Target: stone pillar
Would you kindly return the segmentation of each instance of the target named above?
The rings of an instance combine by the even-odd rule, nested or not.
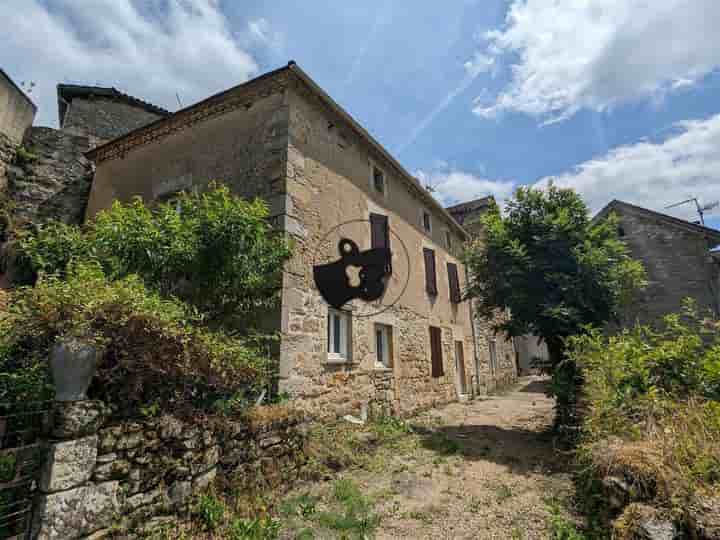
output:
[[[46,444],[47,456],[41,471],[38,487],[39,494],[36,499],[34,508],[32,538],[40,540],[85,538],[113,524],[119,510],[117,481],[98,483],[90,482],[97,460],[98,437],[97,432],[103,421],[104,405],[97,401],[75,401],[71,402],[55,402],[53,409],[53,428]]]

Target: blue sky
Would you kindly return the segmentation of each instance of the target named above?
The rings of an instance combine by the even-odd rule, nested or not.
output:
[[[171,109],[177,108],[176,91],[185,105],[294,60],[361,123],[447,205],[492,193],[501,202],[519,185],[554,182],[576,188],[595,211],[615,197],[660,211],[671,203],[695,196],[705,203],[720,199],[720,38],[720,3],[715,0],[584,0],[451,0],[447,2],[367,0],[361,4],[311,0],[296,2],[188,0],[2,0],[0,18],[8,23],[0,38],[0,64],[17,82],[36,83],[30,93],[40,106],[38,124],[56,123],[55,85],[59,82],[111,85]],[[667,212],[695,220],[691,205]],[[720,228],[720,213],[709,214],[708,223]]]

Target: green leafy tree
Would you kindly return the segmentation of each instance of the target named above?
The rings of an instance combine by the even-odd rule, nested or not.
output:
[[[19,240],[16,277],[21,284],[33,283],[39,274],[63,274],[71,260],[98,261],[109,279],[117,279],[133,274],[139,275],[147,286],[165,296],[175,296],[193,305],[212,319],[223,320],[231,316],[243,320],[273,305],[277,300],[280,289],[283,264],[290,255],[290,246],[283,235],[273,230],[268,220],[269,211],[265,202],[260,199],[249,201],[232,195],[225,186],[215,185],[209,191],[202,193],[180,194],[175,200],[149,208],[139,198],[128,204],[116,203],[83,228],[53,222],[34,233],[28,233]]]
[[[529,334],[540,336],[547,343],[553,368],[557,367],[564,357],[565,339],[584,332],[589,325],[599,327],[619,318],[622,307],[632,296],[632,292],[644,283],[644,270],[641,264],[631,258],[625,245],[618,237],[618,225],[615,216],[595,224],[590,221],[588,209],[580,196],[573,191],[551,185],[547,190],[521,187],[508,203],[504,216],[495,205],[483,218],[485,235],[472,243],[465,256],[471,276],[467,295],[475,299],[479,316],[490,317],[499,310],[509,310],[511,315],[498,327],[513,336]],[[564,374],[574,378],[574,369]],[[563,377],[558,372],[556,382]]]

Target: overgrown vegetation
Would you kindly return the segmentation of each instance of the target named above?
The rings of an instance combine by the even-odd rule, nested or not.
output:
[[[580,476],[580,487],[590,515],[614,518],[607,506],[608,498],[599,480],[607,477],[623,487],[625,502],[648,504],[683,525],[688,524],[688,511],[699,499],[720,497],[720,322],[701,319],[689,306],[683,314],[667,316],[662,330],[640,325],[610,337],[594,332],[570,339],[569,358],[582,366],[585,382],[584,391],[586,402],[582,441],[578,451],[583,472]]]
[[[268,220],[268,206],[260,199],[249,201],[233,196],[226,187],[214,185],[212,190],[202,193],[180,193],[174,201],[149,208],[138,198],[129,204],[114,203],[110,210],[101,213],[84,228],[53,221],[36,232],[26,232],[19,239],[15,278],[22,284],[32,284],[40,274],[64,274],[71,260],[97,261],[111,281],[136,273],[148,287],[164,296],[175,296],[195,307],[209,318],[225,322],[229,317],[240,322],[275,304],[280,288],[283,262],[290,256],[290,248],[283,235],[273,231]]]
[[[632,296],[633,291],[644,283],[644,271],[640,263],[630,258],[627,248],[618,236],[617,220],[613,217],[595,224],[590,221],[588,208],[576,192],[551,185],[547,189],[519,188],[508,202],[504,214],[495,205],[483,217],[485,234],[471,245],[464,256],[472,277],[466,295],[475,298],[479,316],[492,318],[499,310],[511,312],[512,316],[502,321],[498,328],[514,336],[531,334],[544,338],[550,353],[551,368],[558,383],[554,387],[558,405],[559,424],[566,424],[572,408],[577,373],[574,364],[564,361],[565,338],[584,333],[589,326],[601,327],[618,316],[621,308]]]
[[[89,394],[115,403],[119,412],[157,412],[170,407],[176,413],[189,409],[228,413],[243,407],[269,380],[268,356],[274,337],[256,332],[265,310],[275,304],[280,289],[282,267],[290,252],[286,240],[269,226],[267,206],[260,200],[249,202],[234,196],[224,187],[216,185],[206,193],[180,194],[175,201],[147,209],[139,199],[127,205],[117,203],[84,228],[53,222],[39,229],[18,232],[13,276],[23,285],[12,293],[12,302],[0,309],[0,401],[43,399],[50,395],[47,361],[49,350],[59,340],[78,340],[95,343],[103,350],[103,357]]]

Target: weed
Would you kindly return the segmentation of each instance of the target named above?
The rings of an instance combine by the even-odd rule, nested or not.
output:
[[[225,517],[226,509],[224,502],[212,494],[202,494],[199,498],[196,504],[195,513],[204,529],[211,531],[217,530],[221,525]]]
[[[479,497],[473,496],[471,496],[469,501],[468,504],[468,510],[473,513],[478,513],[480,510],[482,506],[482,501]]]
[[[555,505],[551,507],[551,515],[549,520],[550,534],[551,540],[589,540],[585,535],[578,530],[575,524],[562,515],[561,511],[559,506]]]
[[[502,502],[503,501],[508,499],[512,497],[513,493],[511,487],[505,484],[502,484],[497,487],[495,491],[498,501]]]
[[[229,530],[229,537],[233,540],[274,540],[278,538],[281,527],[280,522],[269,517],[263,517],[250,519],[236,518],[231,522]]]

